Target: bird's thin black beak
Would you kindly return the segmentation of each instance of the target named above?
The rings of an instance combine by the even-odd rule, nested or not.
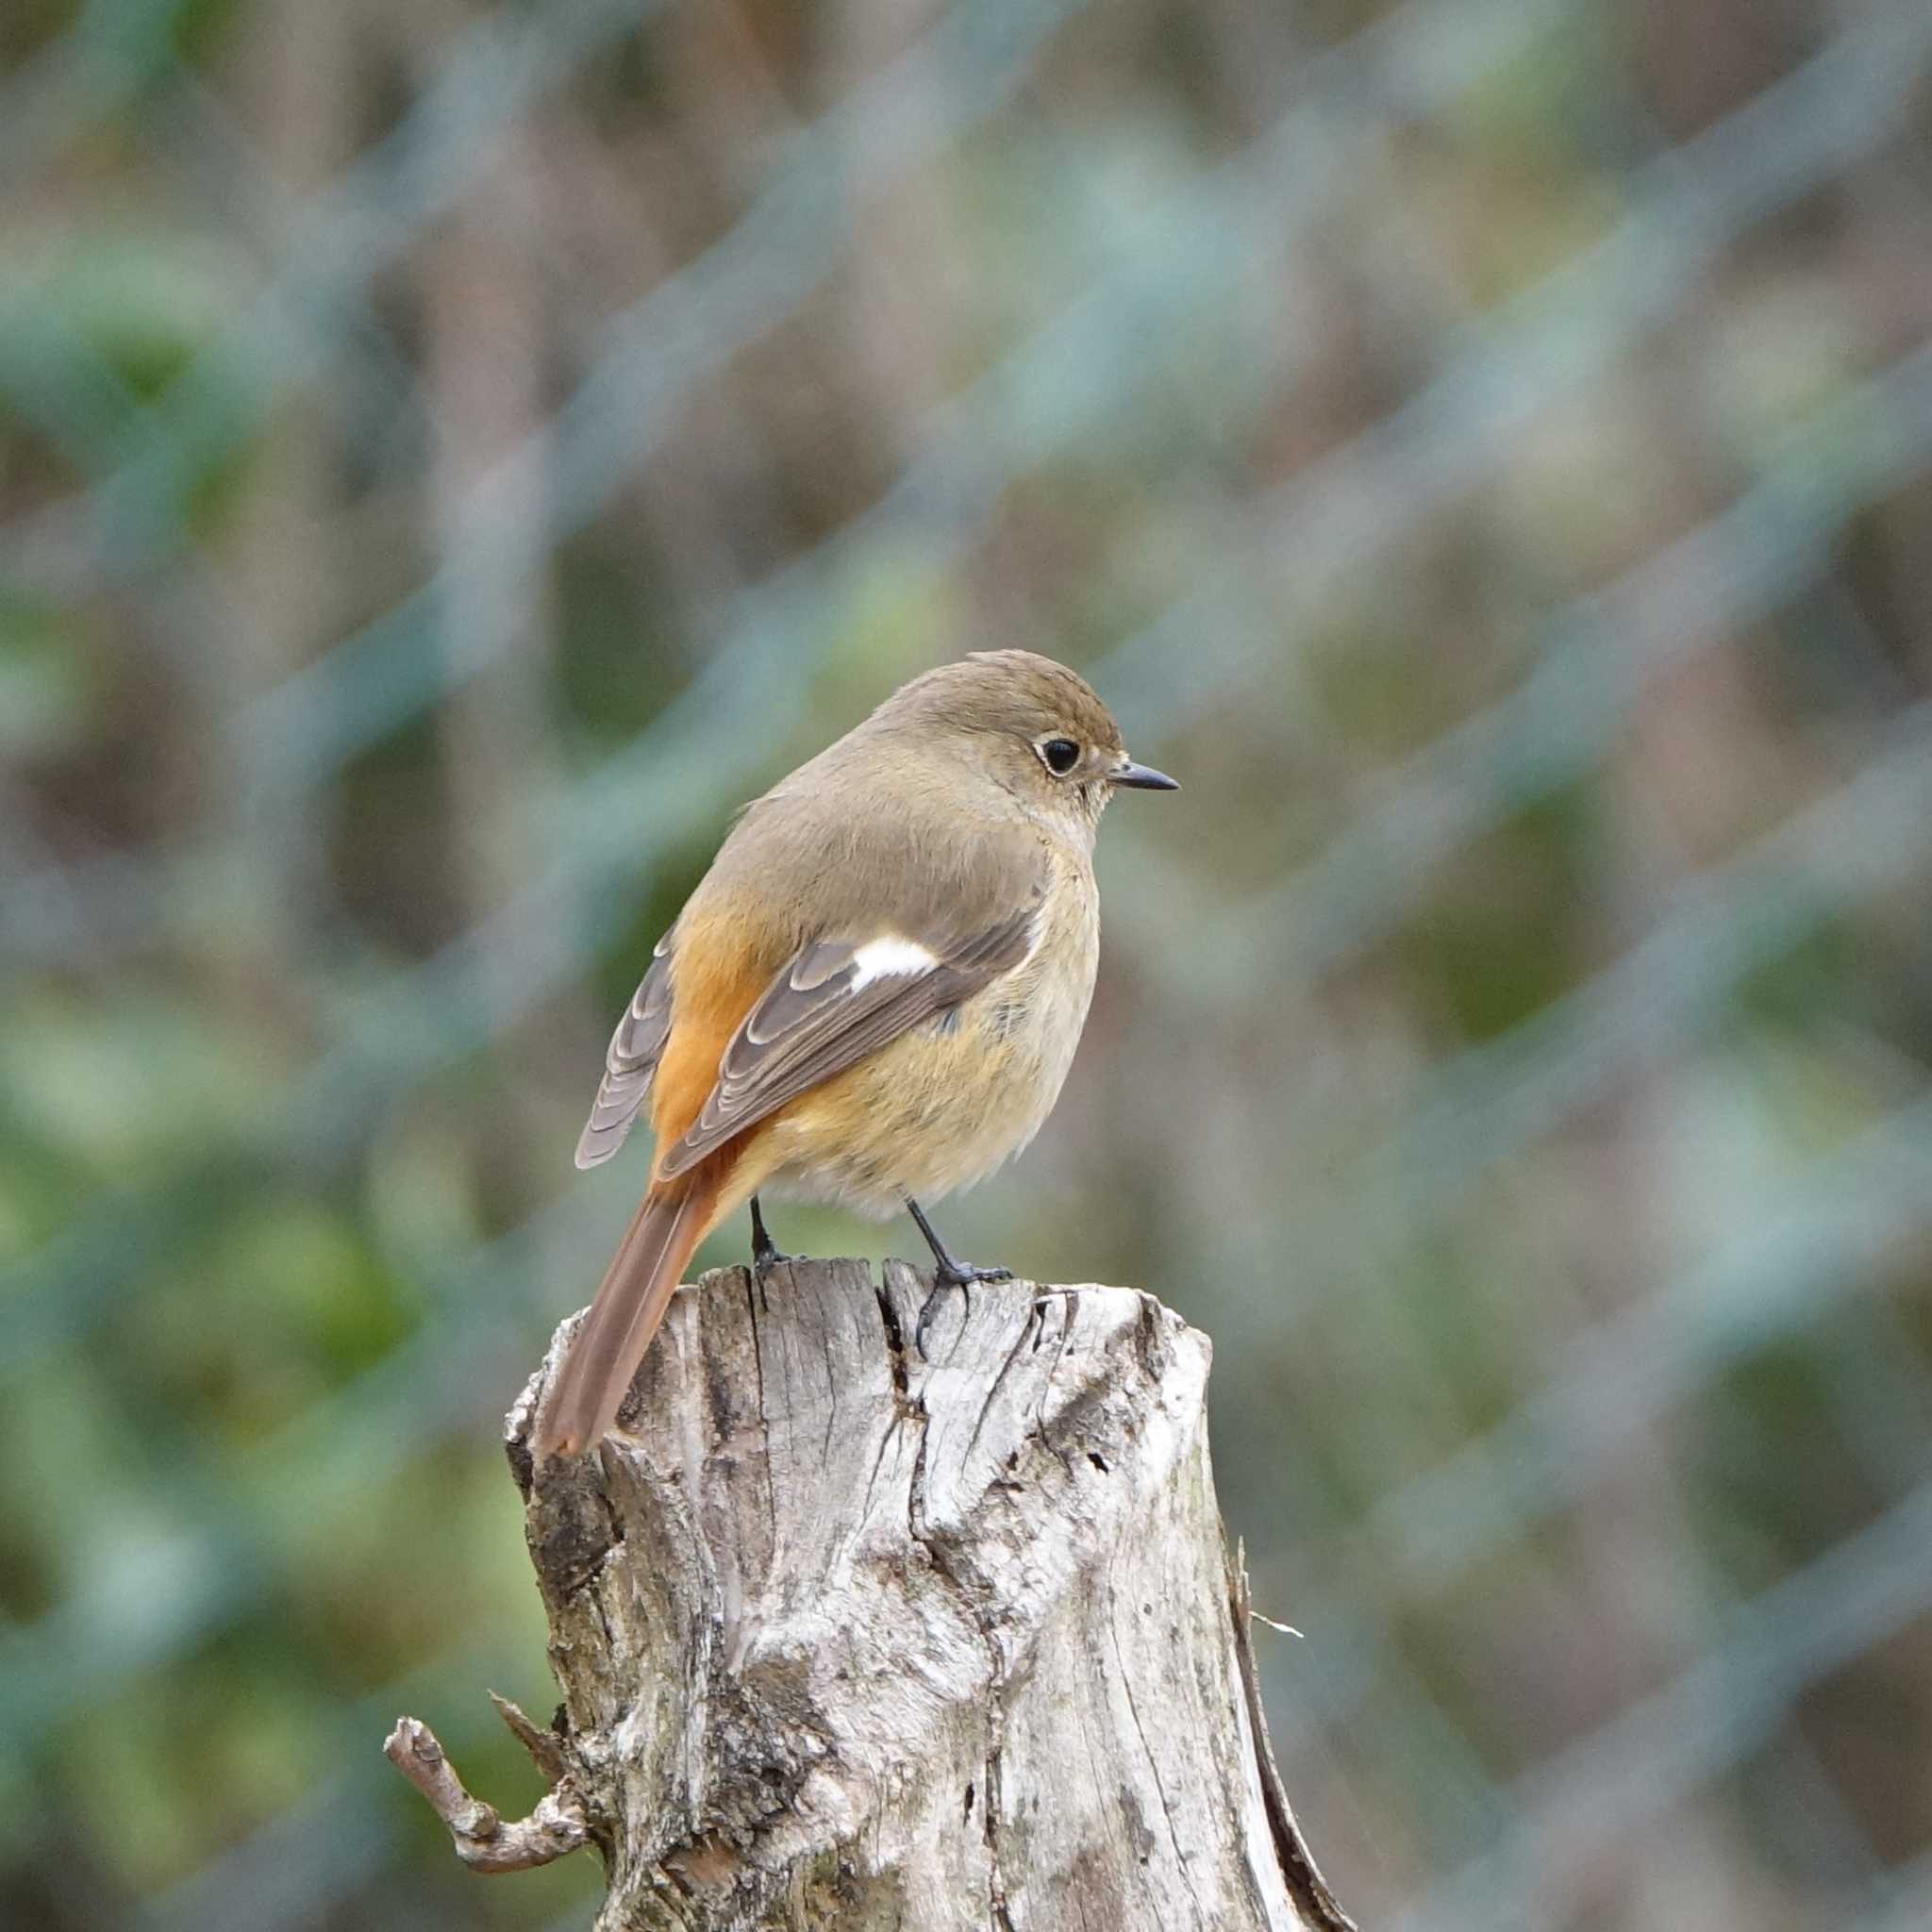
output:
[[[1108,774],[1112,783],[1118,787],[1161,791],[1176,791],[1180,789],[1178,781],[1163,773],[1144,765],[1127,760]]]

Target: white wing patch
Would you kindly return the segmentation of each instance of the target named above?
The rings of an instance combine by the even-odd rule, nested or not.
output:
[[[849,991],[855,993],[880,978],[908,976],[931,971],[939,964],[938,957],[924,946],[895,936],[888,936],[871,941],[856,950],[851,958],[856,973]]]

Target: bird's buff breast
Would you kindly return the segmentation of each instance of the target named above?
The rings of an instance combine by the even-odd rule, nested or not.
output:
[[[1054,1106],[1069,1069],[1091,998],[1098,950],[1097,900],[1091,873],[1083,865],[1060,880],[1039,942],[1020,964],[946,1014],[915,1029],[788,1107],[773,1124],[762,1156],[773,1164],[769,1185],[777,1191],[826,1201],[882,1217],[900,1211],[904,1197],[939,1198],[983,1177],[1029,1142]]]

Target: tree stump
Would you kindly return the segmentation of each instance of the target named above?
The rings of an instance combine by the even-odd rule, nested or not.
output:
[[[939,1303],[920,1354],[912,1337],[930,1282],[902,1263],[796,1262],[778,1265],[761,1290],[743,1269],[718,1270],[680,1291],[611,1435],[594,1457],[533,1474],[525,1438],[574,1317],[508,1421],[563,1702],[556,1734],[525,1737],[558,1786],[527,1825],[465,1829],[434,1796],[471,1863],[519,1863],[510,1836],[539,1831],[541,1857],[590,1839],[605,1853],[610,1883],[598,1932],[742,1932],[770,1927],[920,1932],[1245,1932],[1245,1928],[1347,1927],[1305,1849],[1268,1753],[1251,1653],[1244,1581],[1226,1557],[1211,1482],[1204,1405],[1210,1344],[1149,1295],[1117,1288],[980,1287]]]

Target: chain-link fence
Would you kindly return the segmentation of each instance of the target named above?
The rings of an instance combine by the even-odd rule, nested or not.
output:
[[[0,1295],[3,1915],[48,1928],[587,1924],[593,1870],[472,1879],[375,1749],[397,1708],[430,1715],[475,1785],[512,1805],[530,1786],[481,1689],[544,1701],[541,1624],[492,1431],[556,1318],[589,1293],[640,1178],[636,1161],[579,1181],[568,1160],[609,1021],[737,804],[935,658],[1020,641],[1078,663],[1183,795],[1108,818],[1101,994],[1066,1099],[1033,1154],[947,1216],[962,1245],[1041,1277],[1147,1285],[1216,1337],[1217,1467],[1263,1607],[1307,1634],[1266,1641],[1284,1776],[1341,1897],[1367,1924],[1432,1928],[1932,1924],[1932,11],[1914,4],[977,0],[924,8],[577,0],[482,8],[244,0],[25,0],[0,27]],[[792,1210],[779,1237],[818,1254],[880,1241],[831,1213]]]

